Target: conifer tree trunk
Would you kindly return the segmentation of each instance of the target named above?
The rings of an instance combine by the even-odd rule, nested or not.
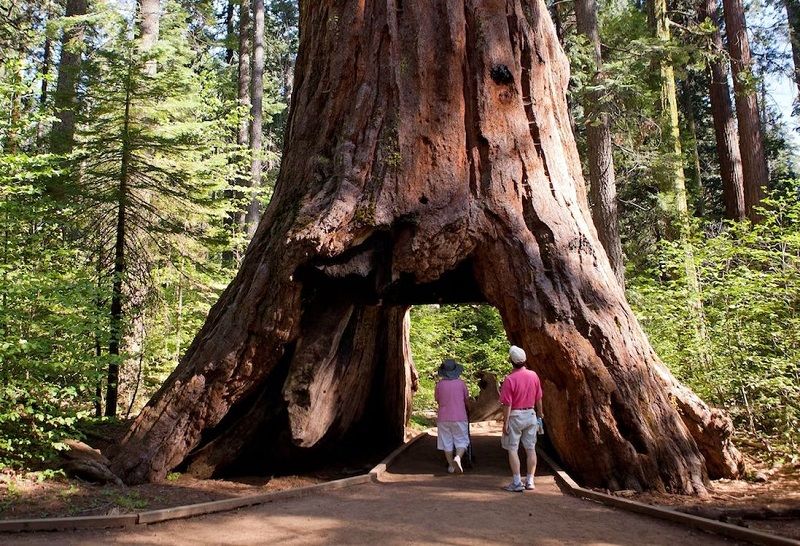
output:
[[[526,348],[543,379],[550,438],[569,469],[589,486],[702,492],[707,475],[737,475],[742,460],[730,444],[730,421],[677,383],[658,360],[630,309],[591,224],[565,98],[569,68],[542,0],[455,0],[431,2],[374,2],[321,0],[301,3],[301,40],[285,150],[273,198],[244,257],[239,273],[222,295],[178,367],[132,425],[113,458],[113,470],[130,483],[161,479],[179,465],[201,475],[214,475],[247,462],[271,469],[305,459],[324,460],[329,448],[345,441],[362,449],[384,440],[388,447],[401,441],[415,378],[408,350],[407,307],[416,303],[486,301],[498,308],[511,341]]]
[[[140,9],[139,38],[139,48],[142,53],[146,53],[150,51],[157,42],[159,37],[160,17],[160,0],[138,0]],[[145,74],[154,75],[157,71],[157,61],[153,59],[146,62]]]
[[[234,51],[233,46],[234,40],[234,24],[233,17],[235,0],[228,0],[226,8],[225,17],[226,39],[226,46],[225,61],[228,66],[232,62]]]
[[[661,181],[662,190],[667,198],[669,213],[677,217],[672,231],[679,234],[688,216],[688,208],[686,198],[685,173],[683,166],[683,154],[681,144],[679,118],[674,70],[671,59],[663,58],[658,63],[660,74],[661,99],[660,112],[663,130],[664,150],[666,158],[663,168],[658,170]],[[651,24],[657,39],[666,45],[671,38],[670,23],[668,16],[666,0],[651,0],[650,7]]]
[[[242,114],[239,120],[236,140],[239,151],[249,150],[249,142],[251,99],[250,101],[252,37],[250,10],[250,0],[239,0],[238,40],[237,104]],[[242,193],[231,189],[225,196],[235,202],[230,211],[226,223],[234,236],[246,232],[245,219],[246,211],[241,208]],[[249,186],[250,174],[249,168],[246,175],[237,169],[234,182],[236,186]],[[239,248],[234,248],[230,255],[225,258],[228,263],[239,263],[241,259]]]
[[[40,73],[41,79],[39,101],[39,107],[44,113],[49,95],[49,78],[52,59],[52,41],[48,32],[43,45],[43,55]],[[37,142],[41,144],[46,135],[46,130],[44,120],[39,120],[37,128]],[[48,14],[48,21],[51,15]]]
[[[677,92],[672,61],[669,57],[659,59],[660,71],[661,101],[660,109],[662,129],[666,145],[664,150],[665,162],[660,167],[657,174],[666,206],[668,238],[679,241],[683,250],[684,269],[688,295],[688,305],[700,364],[704,366],[708,364],[708,339],[702,302],[700,284],[696,266],[694,262],[694,253],[690,237],[690,220],[688,206],[677,100]],[[649,14],[656,38],[666,45],[671,38],[666,0],[651,0],[650,10]]]
[[[10,99],[9,125],[6,131],[6,138],[5,147],[10,154],[15,154],[19,152],[22,108],[22,100],[26,62],[25,61],[27,52],[24,43],[19,42],[17,50],[13,54],[19,62],[9,79],[11,84],[12,92]]]
[[[794,79],[798,89],[798,95],[800,98],[800,3],[796,0],[783,0],[784,5],[787,13],[787,20],[793,59],[794,71]]]
[[[115,236],[111,302],[110,311],[109,363],[106,390],[106,399],[105,416],[115,417],[117,413],[119,390],[120,350],[123,337],[123,289],[126,270],[127,209],[131,156],[131,141],[130,126],[131,122],[133,74],[129,69],[126,78],[126,89],[122,135],[122,145],[120,153],[120,176],[117,191],[117,216]]]
[[[80,73],[82,57],[82,46],[85,29],[84,24],[70,26],[62,35],[56,90],[54,96],[54,113],[56,120],[52,128],[50,148],[54,154],[64,154],[72,151],[74,144],[75,124],[78,105],[76,94]],[[65,13],[65,17],[77,17],[87,15],[87,0],[67,0]]]
[[[754,209],[763,198],[769,175],[763,144],[762,130],[755,84],[753,80],[752,65],[743,4],[741,0],[723,0],[724,14],[733,74],[734,92],[738,125],[740,152],[742,163],[745,211],[748,218],[755,222],[759,220],[759,216]]]
[[[688,141],[691,148],[693,164],[693,181],[701,196],[697,212],[702,217],[704,214],[704,199],[702,177],[702,169],[699,152],[696,126],[692,96],[694,91],[693,78],[688,74],[681,89],[681,98],[685,115],[685,124],[688,135]]]
[[[117,217],[115,237],[110,326],[109,352],[110,358],[106,389],[105,416],[116,416],[119,402],[120,358],[121,350],[124,340],[124,297],[125,277],[127,268],[126,243],[128,239],[128,227],[127,223],[132,151],[132,143],[131,126],[135,117],[133,99],[134,78],[138,77],[131,68],[127,74],[123,124],[122,147],[120,154],[120,178],[118,188]],[[151,50],[158,41],[160,20],[160,0],[139,0],[139,26],[138,47],[140,52],[145,54]],[[145,76],[155,76],[157,72],[157,61],[152,59],[145,62],[143,72]],[[144,317],[140,314],[135,314],[129,332],[142,330]]]
[[[587,121],[586,126],[588,146],[588,157],[590,181],[590,196],[593,220],[601,243],[607,254],[617,279],[623,287],[625,283],[623,257],[619,229],[616,194],[616,185],[609,118],[603,105],[602,90],[587,92],[583,105]],[[595,0],[576,0],[575,5],[578,32],[586,36],[592,46],[595,69],[592,85],[600,86],[604,80],[601,45],[597,21],[597,5]]]
[[[251,153],[251,177],[250,184],[253,194],[247,209],[245,221],[248,240],[254,235],[261,215],[260,204],[256,193],[261,184],[262,172],[263,113],[264,42],[265,22],[264,0],[252,0],[253,12],[253,45],[251,93],[250,145]]]
[[[716,56],[709,63],[710,76],[709,81],[709,91],[716,141],[716,150],[719,163],[726,217],[732,220],[742,220],[746,217],[744,201],[744,193],[742,167],[737,128],[730,96],[727,65],[721,57],[724,48],[719,27],[716,0],[701,0],[698,6],[698,15],[700,20],[710,19],[716,27],[711,37],[711,45]]]

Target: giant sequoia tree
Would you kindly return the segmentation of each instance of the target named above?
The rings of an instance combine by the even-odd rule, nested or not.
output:
[[[282,166],[272,200],[245,255],[239,273],[220,298],[181,363],[133,424],[113,460],[113,469],[129,483],[161,479],[170,469],[183,465],[199,475],[219,474],[246,460],[272,464],[304,454],[309,456],[361,429],[361,442],[400,442],[415,374],[408,352],[406,306],[419,302],[487,301],[499,309],[510,340],[526,348],[544,380],[549,433],[565,464],[588,484],[620,488],[654,488],[685,492],[702,492],[707,476],[736,476],[741,460],[729,442],[730,422],[677,383],[658,360],[624,298],[588,216],[581,172],[565,101],[569,68],[542,0],[438,0],[430,2],[323,0],[301,2],[301,41]]]

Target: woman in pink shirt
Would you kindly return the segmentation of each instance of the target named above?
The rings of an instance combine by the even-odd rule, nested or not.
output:
[[[460,377],[464,367],[451,359],[445,359],[437,371],[441,379],[435,386],[435,398],[438,404],[437,427],[437,449],[444,451],[448,464],[448,472],[463,473],[462,458],[469,444],[468,428],[467,403],[469,397],[466,385]]]

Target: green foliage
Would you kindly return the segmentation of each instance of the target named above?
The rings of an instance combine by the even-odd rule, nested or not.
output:
[[[18,154],[0,157],[0,231],[2,238],[0,249],[0,422],[0,467],[17,462],[40,463],[52,456],[64,437],[74,433],[74,424],[91,406],[93,399],[92,389],[97,377],[98,363],[94,353],[95,334],[102,329],[102,321],[93,303],[97,293],[90,257],[70,237],[69,209],[60,207],[43,195],[43,181],[55,173],[53,157],[47,155],[31,156]]]
[[[657,352],[673,371],[705,400],[729,410],[739,427],[774,443],[777,449],[796,454],[800,435],[800,277],[800,204],[796,187],[791,192],[774,195],[763,202],[765,220],[756,226],[746,223],[707,224],[694,242],[695,258],[702,289],[702,297],[709,347],[701,348],[691,325],[685,284],[682,279],[683,256],[676,244],[661,245],[657,267],[630,278],[629,299]],[[704,349],[710,358],[705,363],[698,356]]]
[[[420,387],[414,399],[415,410],[429,410],[437,407],[432,393],[436,380],[436,371],[444,358],[453,358],[464,365],[464,378],[473,394],[477,394],[477,386],[474,374],[480,371],[491,371],[501,377],[507,372],[506,359],[508,344],[501,319],[496,309],[488,305],[470,305],[449,306],[427,305],[411,308],[411,350],[420,378]]]

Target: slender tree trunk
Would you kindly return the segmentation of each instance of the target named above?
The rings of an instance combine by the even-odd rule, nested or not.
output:
[[[717,0],[701,0],[698,6],[698,15],[700,20],[710,19],[716,27],[711,37],[711,45],[715,55],[709,63],[710,76],[709,83],[709,91],[716,141],[716,150],[720,168],[726,217],[738,221],[746,218],[744,198],[743,176],[738,134],[730,94],[726,61],[722,57],[724,50],[721,34],[719,30],[719,18],[717,12]]]
[[[762,128],[759,116],[758,100],[752,70],[752,64],[744,10],[742,0],[723,0],[725,23],[732,68],[743,177],[745,210],[747,217],[754,221],[759,221],[759,216],[755,210],[763,198],[769,175],[763,144]]]
[[[693,182],[700,196],[699,203],[697,209],[697,214],[702,217],[705,213],[705,196],[702,179],[702,170],[700,158],[697,133],[692,96],[694,92],[694,85],[692,76],[689,73],[684,81],[681,94],[681,99],[685,116],[685,123],[688,134],[688,142],[691,147],[692,157]]]
[[[126,236],[127,196],[129,184],[131,152],[130,137],[132,72],[128,72],[127,79],[121,155],[121,169],[118,190],[117,217],[114,252],[114,263],[111,299],[109,353],[110,357],[106,390],[106,401],[105,416],[116,416],[118,400],[119,384],[120,348],[123,335],[123,295],[124,277],[126,270],[126,259],[125,250]]]
[[[260,464],[263,472],[306,458],[325,460],[330,447],[346,441],[363,448],[385,439],[390,446],[401,442],[414,375],[408,355],[407,306],[415,303],[485,301],[499,308],[509,340],[527,349],[543,380],[550,439],[569,469],[589,486],[703,492],[706,475],[737,475],[741,460],[730,444],[730,422],[676,382],[659,361],[629,307],[592,226],[565,99],[569,67],[542,1],[468,0],[437,4],[322,0],[301,3],[301,41],[285,151],[274,194],[234,280],[224,292],[176,370],[135,421],[113,459],[113,470],[130,483],[160,479],[181,463],[199,475],[213,475],[246,459]]]
[[[48,80],[50,66],[52,49],[50,36],[47,36],[43,46],[43,56],[41,74],[41,82],[39,102],[40,107],[45,107],[48,95],[48,88],[49,78]]]
[[[678,106],[674,70],[671,59],[662,57],[658,63],[660,74],[659,82],[661,87],[661,103],[659,108],[663,130],[664,150],[666,161],[658,174],[661,180],[662,190],[667,198],[668,214],[677,217],[673,222],[672,231],[678,235],[684,229],[688,214],[683,157],[680,135]],[[671,39],[670,22],[668,17],[666,0],[652,0],[650,8],[651,23],[656,38],[666,45]]]
[[[100,378],[102,370],[100,368],[100,360],[102,356],[102,344],[101,331],[98,327],[94,332],[95,346],[95,355],[97,364],[95,390],[95,396],[93,401],[95,412],[95,417],[100,418],[103,414],[102,382]],[[97,295],[95,301],[95,305],[99,316],[102,312],[103,308],[102,298],[103,272],[104,263],[103,256],[103,246],[101,242],[96,251],[96,257]]]
[[[161,14],[160,0],[138,0],[140,9],[139,38],[139,49],[144,54],[150,52],[159,39],[160,18]],[[146,62],[145,69],[145,73],[152,76],[156,74],[157,70],[157,60],[151,59]]]
[[[264,0],[253,0],[253,50],[251,96],[250,142],[251,155],[251,175],[250,186],[253,193],[248,206],[245,222],[249,240],[254,235],[261,215],[258,191],[261,185],[262,171],[263,107],[264,40],[265,23]]]
[[[586,93],[583,106],[586,116],[586,123],[592,216],[601,243],[606,252],[618,282],[624,287],[625,281],[623,256],[619,231],[616,192],[616,184],[612,148],[611,132],[608,114],[603,107],[603,91],[596,90]],[[592,45],[595,69],[592,85],[601,87],[605,79],[601,51],[601,44],[597,22],[597,5],[595,0],[576,0],[575,5],[578,32],[586,37]]]
[[[225,15],[226,39],[226,47],[225,60],[226,64],[230,65],[232,61],[234,53],[233,43],[234,45],[234,28],[233,17],[235,0],[228,0]]]
[[[800,97],[800,3],[796,0],[783,0],[784,5],[787,13],[787,18],[789,35],[792,51],[794,70],[794,79],[799,91],[798,97]]]
[[[557,0],[549,2],[548,9],[554,24],[557,38],[560,45],[568,52],[568,48],[569,44],[566,40],[566,30],[563,23],[563,14],[564,8],[562,2]],[[578,130],[575,119],[574,112],[574,104],[570,92],[567,95],[567,102],[569,113],[570,126],[574,134],[578,134]]]
[[[54,97],[54,111],[56,119],[51,132],[51,152],[58,154],[65,154],[72,151],[74,144],[75,123],[78,106],[76,93],[80,75],[85,25],[79,24],[70,26],[63,34],[61,42],[61,54],[59,62],[57,82]],[[87,14],[87,0],[67,0],[65,17],[79,17]]]
[[[239,107],[245,114],[240,116],[237,135],[237,145],[244,147],[249,146],[251,100],[250,99],[252,48],[252,26],[250,10],[250,0],[240,0],[239,41],[238,75],[237,80],[237,102]],[[242,212],[236,223],[240,226],[244,226],[244,215]]]
[[[40,111],[45,112],[47,105],[50,68],[52,60],[52,41],[48,32],[43,45],[43,52],[42,63],[40,72],[41,76],[41,80],[39,102],[39,107]],[[42,143],[46,135],[46,128],[44,120],[39,120],[37,130],[37,142]]]
[[[20,43],[20,50],[15,52],[18,63],[15,68],[14,72],[11,76],[12,93],[10,103],[11,110],[9,113],[9,126],[6,132],[6,139],[5,146],[7,153],[14,154],[18,152],[20,143],[20,132],[22,104],[22,99],[24,84],[24,77],[26,53],[24,49],[24,45]]]
[[[666,143],[665,150],[666,162],[658,174],[667,207],[668,223],[668,233],[671,239],[679,241],[683,249],[684,267],[690,315],[695,332],[695,340],[699,359],[704,366],[708,365],[708,339],[702,302],[700,282],[696,266],[694,262],[693,247],[690,240],[691,230],[688,206],[677,100],[677,93],[672,60],[667,57],[659,60],[660,68],[661,100],[661,120]],[[668,17],[666,0],[652,0],[650,11],[651,22],[657,39],[665,44],[671,40],[670,21]]]
[[[240,0],[240,4],[238,28],[238,64],[237,87],[237,103],[240,113],[236,139],[238,150],[243,154],[249,150],[250,115],[251,105],[250,97],[252,36],[250,12],[250,0]],[[234,203],[225,221],[234,239],[234,248],[223,256],[224,262],[228,264],[239,263],[241,259],[241,250],[236,237],[245,232],[245,221],[246,209],[242,208],[242,192],[232,190],[226,190],[226,198]],[[233,186],[248,186],[250,179],[249,169],[246,174],[237,167]],[[247,161],[249,167],[252,161]]]

